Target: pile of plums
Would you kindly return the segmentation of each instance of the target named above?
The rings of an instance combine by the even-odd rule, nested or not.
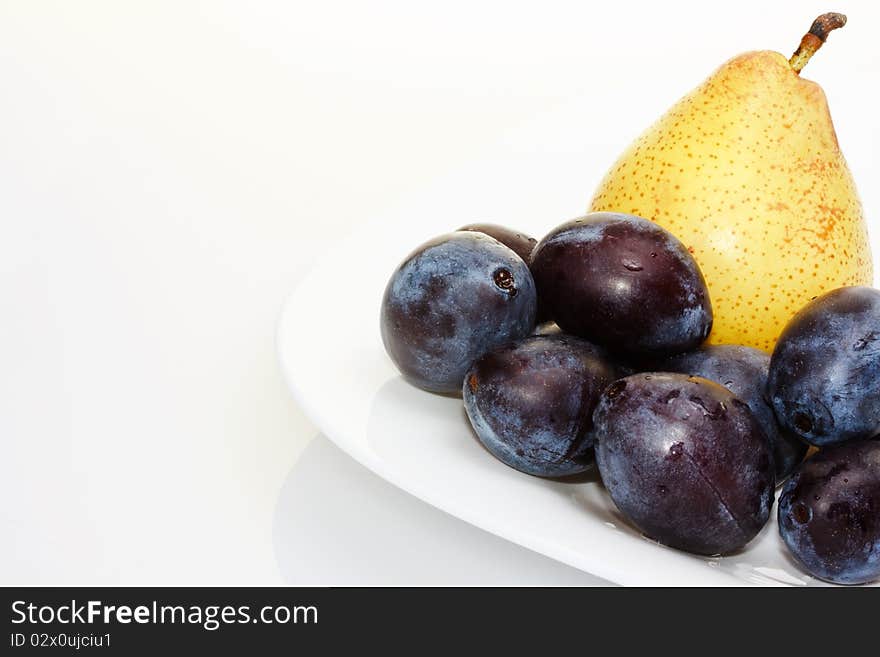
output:
[[[388,353],[406,380],[428,391],[461,395],[476,437],[495,457],[521,472],[544,477],[572,476],[597,465],[604,486],[623,515],[644,534],[668,546],[703,555],[729,554],[745,546],[769,519],[776,483],[786,480],[778,504],[779,534],[795,559],[813,576],[835,583],[858,584],[880,577],[880,441],[869,440],[880,434],[880,291],[864,287],[839,288],[811,301],[786,326],[772,355],[741,345],[704,345],[712,328],[712,311],[708,289],[694,258],[680,241],[652,221],[625,214],[595,213],[557,227],[540,241],[496,225],[474,224],[429,241],[412,252],[392,274],[381,305],[381,334]],[[819,450],[804,461],[810,445]]]

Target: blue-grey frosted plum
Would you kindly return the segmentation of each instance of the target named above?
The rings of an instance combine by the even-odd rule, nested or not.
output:
[[[552,318],[564,332],[582,337],[623,355],[669,355],[695,348],[709,335],[713,318],[708,289],[695,260],[682,243],[656,223],[636,216],[604,212],[590,214],[557,227],[541,240],[533,252],[531,267],[541,303],[546,305]]]
[[[872,437],[880,431],[880,291],[866,287],[844,287],[832,291],[813,300],[794,316],[783,330],[772,355],[768,383],[768,396],[781,425],[817,447]]]
[[[584,472],[593,462],[592,412],[600,394],[616,377],[614,367],[601,349],[581,339],[563,335],[532,337],[496,348],[478,359],[465,377],[463,395],[466,410],[477,437],[492,454],[511,467],[529,474],[550,477],[564,476]]]
[[[491,237],[479,232],[454,232],[436,238],[422,245],[409,255],[392,274],[382,300],[380,321],[382,338],[387,352],[405,378],[418,387],[434,392],[460,393],[465,373],[476,358],[497,345],[529,335],[534,325],[536,309],[536,293],[533,279],[525,262],[511,250]]]
[[[674,356],[666,360],[659,369],[707,378],[726,387],[748,405],[767,435],[773,451],[777,484],[786,478],[803,459],[808,449],[807,444],[796,436],[781,429],[765,395],[770,361],[770,355],[763,351],[750,347],[735,345],[706,345],[690,352]]]
[[[811,574],[823,580],[840,584],[861,584],[880,578],[880,441],[857,441],[823,449],[803,463],[784,486],[779,499],[778,514],[780,535],[796,560]]]
[[[722,386],[707,379],[675,373],[640,373],[618,380],[603,392],[595,413],[596,459],[602,480],[618,509],[644,534],[668,546],[703,555],[726,554],[741,548],[759,532],[769,517],[774,488],[773,458],[766,436],[746,404]]]

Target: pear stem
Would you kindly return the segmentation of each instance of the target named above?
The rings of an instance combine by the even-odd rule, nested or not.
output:
[[[789,64],[795,73],[799,74],[811,58],[821,47],[825,42],[830,32],[844,26],[847,21],[846,16],[842,14],[831,12],[822,15],[815,19],[809,31],[802,39],[799,46],[790,59]]]

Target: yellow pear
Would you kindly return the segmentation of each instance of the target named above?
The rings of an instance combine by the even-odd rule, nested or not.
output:
[[[773,51],[747,52],[728,61],[700,86],[673,106],[659,121],[633,143],[607,173],[591,203],[590,211],[619,211],[652,219],[677,236],[693,253],[707,279],[716,321],[709,342],[743,344],[771,351],[787,320],[813,297],[839,286],[872,283],[872,260],[861,204],[852,178],[839,146],[823,90],[815,83],[798,77],[802,68],[831,31],[846,22],[841,14],[825,14],[817,19],[790,60]]]

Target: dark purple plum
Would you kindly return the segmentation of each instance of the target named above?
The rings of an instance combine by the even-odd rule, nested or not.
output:
[[[796,560],[811,574],[821,579],[838,584],[861,584],[880,578],[880,441],[857,441],[825,448],[804,462],[784,486],[779,499],[778,514],[780,535]]]
[[[807,444],[792,434],[781,429],[765,395],[770,361],[770,355],[756,348],[734,345],[713,345],[701,347],[693,351],[671,357],[665,361],[659,369],[702,377],[723,385],[748,405],[767,435],[773,451],[777,484],[788,477],[805,456],[808,448]]]
[[[494,456],[515,469],[530,474],[549,477],[558,477],[584,472],[593,462],[592,412],[601,392],[616,378],[614,368],[601,349],[581,339],[563,335],[532,337],[496,348],[478,359],[465,377],[463,394],[466,411],[478,439]]]
[[[422,245],[407,257],[391,276],[382,301],[380,322],[382,338],[387,352],[404,377],[416,386],[433,392],[460,393],[464,376],[473,361],[497,345],[529,335],[534,326],[536,307],[535,286],[527,265],[511,250],[493,238],[479,232],[455,232],[438,237]]]
[[[880,291],[866,287],[845,287],[830,292],[813,300],[792,318],[781,334],[771,359],[768,382],[768,397],[782,426],[817,447],[853,440],[866,439],[880,432]]]
[[[624,355],[669,355],[695,348],[709,335],[712,325],[712,311],[706,283],[695,261],[683,244],[657,224],[636,216],[612,213],[593,213],[557,227],[539,243],[532,255],[532,269],[541,301],[564,332],[579,336]]]
[[[522,232],[511,229],[497,224],[487,223],[473,223],[462,227],[458,230],[463,231],[479,232],[490,236],[497,240],[515,252],[526,264],[530,263],[532,253],[537,243],[536,239]]]
[[[723,386],[703,378],[674,373],[640,373],[615,381],[602,395],[594,415],[596,440],[596,459],[603,482],[619,510],[646,535],[666,545],[698,554],[710,555],[730,553],[747,544],[767,522],[773,499],[774,483],[773,458],[766,436],[747,405]]]

